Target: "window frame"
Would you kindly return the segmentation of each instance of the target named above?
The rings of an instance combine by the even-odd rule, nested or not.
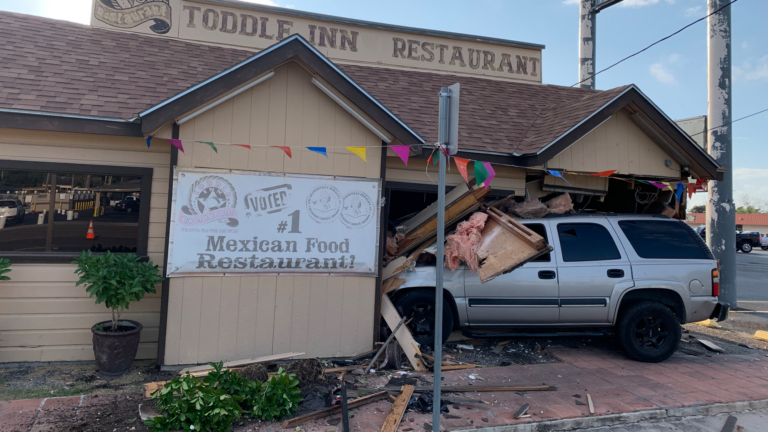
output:
[[[66,163],[0,159],[0,170],[13,171],[31,171],[49,173],[53,174],[51,184],[56,185],[56,177],[61,174],[90,175],[103,175],[140,177],[140,185],[142,201],[139,211],[137,250],[136,254],[146,260],[147,255],[152,186],[153,168],[92,164],[74,164]],[[12,263],[70,263],[80,254],[76,252],[54,252],[47,250],[43,252],[0,251],[0,257],[10,259]],[[53,240],[54,217],[48,217],[47,227],[46,250],[51,247]],[[52,200],[56,197],[51,194]]]

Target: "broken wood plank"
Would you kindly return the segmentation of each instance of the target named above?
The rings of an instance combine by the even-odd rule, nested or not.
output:
[[[394,330],[402,318],[389,298],[386,294],[381,300],[381,314],[394,334],[412,366],[417,371],[425,371],[427,370],[422,361],[417,358],[416,355],[421,355],[419,348],[419,344],[415,342],[407,326],[402,326],[395,332]]]
[[[433,218],[436,218],[438,208],[436,201],[431,204],[402,224],[402,230],[403,234],[409,234],[422,226]],[[445,195],[445,206],[448,207],[469,193],[470,191],[469,187],[465,184],[460,184]]]
[[[501,225],[494,218],[489,218],[486,222],[484,229],[481,233],[482,239],[478,246],[477,253],[479,261],[478,275],[482,284],[498,276],[509,272],[538,257],[551,251],[553,247],[546,245],[541,251],[534,248],[517,236]]]
[[[515,387],[507,386],[442,386],[441,389],[442,392],[487,392],[505,392],[509,391],[513,392],[518,391],[557,391],[557,386],[519,386]],[[432,391],[434,387],[417,387],[414,392]]]
[[[344,371],[349,371],[357,369],[362,369],[363,367],[364,366],[355,365],[354,366],[338,367],[324,369],[323,373],[332,373]]]
[[[722,348],[715,344],[709,341],[701,339],[697,339],[698,342],[706,348],[712,351],[720,353],[724,353],[725,352]]]
[[[590,395],[591,394],[587,394],[587,399],[589,410],[591,414],[594,414],[594,407],[592,399]]]
[[[243,366],[247,366],[252,364],[269,362],[271,361],[282,360],[303,355],[306,353],[300,352],[289,352],[291,353],[286,353],[267,356],[249,359],[238,360],[226,362],[223,363],[224,368],[233,368]],[[196,372],[209,371],[214,369],[209,365],[202,365],[200,366],[190,367],[182,369],[179,373],[181,376],[187,372]]]
[[[349,357],[346,359],[349,360],[355,361],[364,359],[369,357],[373,355],[377,352],[377,348],[369,351],[353,356]]]
[[[308,422],[329,416],[335,414],[340,413],[342,408],[339,404],[338,405],[302,416],[287,420],[282,423],[283,428],[292,428]],[[387,398],[390,394],[386,391],[383,391],[349,401],[348,408],[355,408],[376,401]]]
[[[456,370],[469,369],[476,368],[476,365],[472,364],[452,365],[441,364],[441,370],[444,371]]]
[[[407,407],[414,390],[414,386],[410,385],[405,385],[401,387],[401,394],[396,399],[389,414],[381,428],[381,432],[396,432]]]
[[[368,365],[364,372],[365,374],[369,373],[372,367],[381,354],[384,351],[395,336],[395,335],[400,328],[405,322],[406,318],[404,315],[390,335],[375,355],[371,361]]]
[[[408,257],[401,256],[391,261],[383,268],[382,275],[382,280],[387,280],[405,271],[405,265]]]
[[[392,291],[399,289],[406,281],[405,279],[397,277],[393,277],[386,281],[382,286],[381,294],[384,295]]]
[[[526,403],[517,411],[513,415],[515,419],[518,419],[524,416],[529,408],[530,408],[530,404]]]
[[[507,229],[530,246],[535,249],[539,250],[543,248],[547,245],[543,237],[536,233],[508,215],[495,208],[489,207],[486,211],[489,217],[493,219],[502,226]]]
[[[162,388],[169,381],[161,381],[157,382],[144,383],[143,387],[144,399],[151,399],[153,393],[158,390]]]

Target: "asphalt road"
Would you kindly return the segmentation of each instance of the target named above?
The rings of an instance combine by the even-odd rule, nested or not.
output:
[[[763,316],[768,319],[768,251],[764,251],[760,249],[757,249],[748,254],[737,252],[736,258],[737,264],[737,293],[738,307],[741,308],[756,311],[766,311]]]

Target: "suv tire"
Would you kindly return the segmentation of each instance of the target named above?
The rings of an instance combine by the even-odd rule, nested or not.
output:
[[[670,309],[661,303],[650,301],[641,301],[630,306],[621,314],[616,330],[622,347],[628,356],[637,361],[654,363],[663,361],[672,356],[677,349],[680,342],[682,331],[678,319]]]
[[[749,253],[751,252],[753,248],[750,242],[748,241],[743,241],[739,246],[739,250],[740,250],[744,253]]]
[[[408,291],[397,299],[394,304],[401,316],[407,316],[406,321],[410,320],[408,327],[415,341],[423,345],[434,346],[435,314],[435,290],[419,289]],[[453,328],[453,314],[448,300],[443,298],[443,318],[442,341],[444,344],[449,337]]]

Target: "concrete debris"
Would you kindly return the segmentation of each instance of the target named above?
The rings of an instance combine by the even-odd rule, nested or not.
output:
[[[717,352],[720,353],[725,353],[724,349],[709,341],[701,339],[697,339],[698,342],[706,348],[711,351]]]
[[[462,261],[466,263],[472,272],[478,271],[478,262],[477,249],[482,239],[481,233],[488,218],[487,214],[480,212],[475,212],[467,221],[459,223],[454,234],[448,236],[445,249],[445,266],[454,271],[457,269]]]

